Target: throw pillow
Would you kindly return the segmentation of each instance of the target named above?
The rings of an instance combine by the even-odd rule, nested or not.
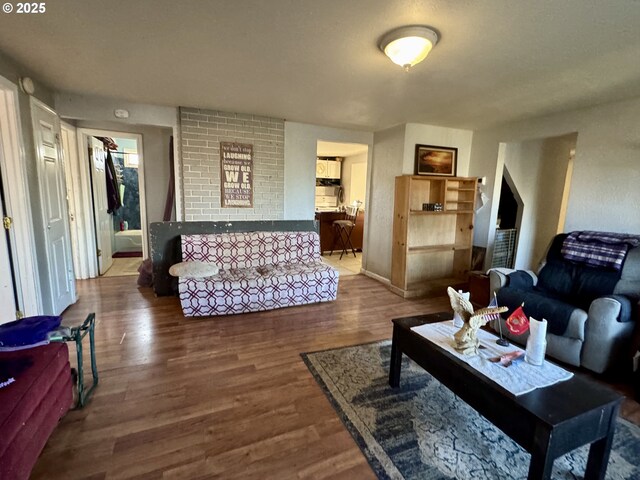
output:
[[[185,261],[172,265],[169,270],[169,274],[175,277],[198,278],[203,278],[215,275],[220,271],[216,264],[199,261]]]

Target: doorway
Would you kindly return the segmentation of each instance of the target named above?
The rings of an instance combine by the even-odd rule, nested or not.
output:
[[[500,145],[498,164],[502,164],[503,183],[504,187],[499,191],[500,201],[498,212],[493,255],[493,266],[510,266],[514,268],[536,270],[546,254],[547,249],[555,235],[564,229],[567,206],[570,194],[573,160],[575,155],[578,136],[576,132],[560,136],[534,139]],[[503,265],[502,261],[507,251],[498,244],[499,236],[504,233],[504,242],[515,240],[514,258]],[[504,206],[510,191],[517,205],[514,225],[512,213],[508,214]],[[507,232],[513,229],[515,238],[508,238]],[[505,203],[501,193],[505,191]]]
[[[9,145],[12,141],[9,122],[9,117],[12,112],[10,102],[16,98],[12,96],[12,92],[4,82],[0,82],[0,215],[2,219],[2,227],[0,233],[0,302],[3,307],[0,311],[0,324],[6,323],[15,320],[18,315],[19,301],[17,294],[19,290],[16,285],[16,278],[12,255],[11,225],[13,220],[6,206],[5,194],[6,174],[8,159],[11,155]]]
[[[506,168],[504,168],[501,186],[493,253],[491,265],[492,268],[513,268],[515,262],[517,242],[517,236],[522,217],[523,209],[524,205],[518,193],[517,189]]]
[[[8,231],[4,229],[0,234],[0,302],[3,307],[0,311],[0,325],[15,320],[18,302],[16,297],[15,278],[13,265],[9,245],[10,245]],[[4,191],[0,182],[0,213],[4,219],[8,217],[4,208]]]
[[[37,273],[37,268],[33,254],[35,247],[34,233],[31,221],[31,207],[28,193],[20,117],[17,101],[18,93],[16,85],[0,76],[0,183],[4,191],[3,204],[4,214],[10,221],[9,230],[5,229],[7,242],[6,250],[13,260],[13,295],[16,309],[7,312],[14,318],[22,314],[28,316],[42,313],[42,302],[40,286]],[[5,277],[5,270],[3,266],[1,272]]]
[[[147,228],[145,198],[142,135],[123,132],[78,128],[78,149],[82,154],[81,162],[88,168],[91,188],[90,209],[93,215],[93,230],[96,249],[95,261],[99,276],[115,276],[138,275],[138,270],[143,258],[148,257],[147,246]]]
[[[76,302],[75,276],[73,266],[68,209],[65,186],[64,159],[61,145],[60,120],[56,112],[40,101],[31,96],[30,101],[34,143],[36,154],[36,167],[40,196],[39,208],[43,229],[41,239],[44,246],[44,258],[42,262],[46,267],[45,279],[48,305],[45,310],[59,316],[67,307]]]
[[[317,144],[316,186],[315,199],[316,218],[320,224],[321,243],[324,260],[339,271],[341,276],[360,274],[362,267],[362,260],[364,253],[364,245],[365,215],[367,191],[368,145],[363,144],[332,142],[319,140]],[[355,257],[350,249],[341,258],[342,246],[337,236],[338,231],[333,222],[342,219],[349,209],[359,207],[354,228],[350,231],[349,238],[356,252]],[[333,255],[328,254],[332,245],[335,249]],[[342,232],[345,237],[349,232]]]

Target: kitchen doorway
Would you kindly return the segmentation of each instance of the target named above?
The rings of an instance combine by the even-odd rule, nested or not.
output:
[[[319,140],[317,144],[315,210],[315,218],[319,221],[322,253],[324,260],[338,270],[341,276],[359,274],[361,270],[364,244],[367,175],[368,161],[368,145],[364,144],[331,142]],[[357,207],[358,211],[353,228],[348,227],[341,232],[347,246],[344,253],[338,224],[333,222],[344,220],[350,209]],[[355,251],[355,256],[351,249],[351,245]]]

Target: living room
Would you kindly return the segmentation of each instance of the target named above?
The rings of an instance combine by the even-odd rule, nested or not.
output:
[[[176,296],[156,297],[151,289],[137,288],[135,277],[96,278],[98,273],[72,277],[77,300],[62,314],[66,324],[79,324],[89,312],[96,312],[96,352],[102,380],[87,407],[65,415],[34,468],[33,478],[162,478],[375,477],[366,459],[308,371],[299,354],[392,338],[391,318],[451,310],[446,293],[406,300],[390,292],[395,176],[414,174],[416,144],[457,147],[456,176],[483,178],[484,203],[475,213],[472,245],[485,254],[480,269],[491,267],[501,182],[506,171],[530,161],[518,145],[569,136],[575,139],[575,153],[561,229],[557,212],[527,210],[514,267],[536,270],[542,242],[548,245],[556,231],[588,230],[640,234],[638,150],[640,146],[640,68],[637,64],[639,8],[633,1],[587,6],[577,1],[560,4],[439,2],[339,2],[265,5],[260,2],[174,5],[170,2],[91,6],[69,2],[46,3],[46,14],[0,15],[0,75],[15,88],[29,206],[22,209],[32,221],[32,241],[18,244],[15,268],[33,272],[16,279],[22,296],[14,304],[27,315],[55,313],[43,262],[47,249],[30,99],[35,97],[71,125],[135,133],[138,126],[171,129],[174,136],[175,222],[299,221],[313,219],[317,141],[368,145],[366,204],[361,275],[340,279],[337,301],[227,317],[185,319]],[[254,206],[250,209],[220,207],[219,141],[231,131],[254,148]],[[429,56],[406,72],[389,61],[377,46],[381,37],[396,26],[426,23],[441,35]],[[537,186],[526,185],[526,206],[539,205],[557,179],[546,178],[541,163],[527,166]],[[88,239],[91,222],[80,208],[75,218],[83,247],[71,252],[81,264],[96,261]],[[148,156],[144,171],[171,172],[167,160]],[[164,220],[158,202],[147,213],[147,224]],[[638,403],[627,399],[622,413],[633,420]],[[32,96],[17,87],[26,76],[32,80]],[[147,191],[167,190],[149,180]],[[69,466],[57,465],[60,454],[72,461]],[[115,111],[127,111],[127,118],[116,118]],[[550,223],[555,231],[541,235]]]

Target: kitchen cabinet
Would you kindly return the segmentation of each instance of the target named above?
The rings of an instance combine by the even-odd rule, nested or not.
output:
[[[475,204],[477,178],[463,177],[415,176],[406,175],[396,177],[392,250],[391,290],[406,298],[432,293],[445,294],[447,286],[458,286],[467,282],[471,264]]]
[[[328,178],[333,179],[340,179],[341,177],[341,162],[337,161],[327,161],[327,166]]]
[[[316,178],[325,179],[341,179],[341,162],[333,160],[317,159],[316,168]]]
[[[320,224],[320,234],[321,252],[330,252],[334,241],[335,230],[332,221],[344,219],[344,212],[316,212],[315,218]],[[351,235],[351,241],[354,249],[361,251],[363,246],[364,212],[360,211],[357,218],[355,227]],[[339,240],[335,247],[339,252],[341,247]]]

